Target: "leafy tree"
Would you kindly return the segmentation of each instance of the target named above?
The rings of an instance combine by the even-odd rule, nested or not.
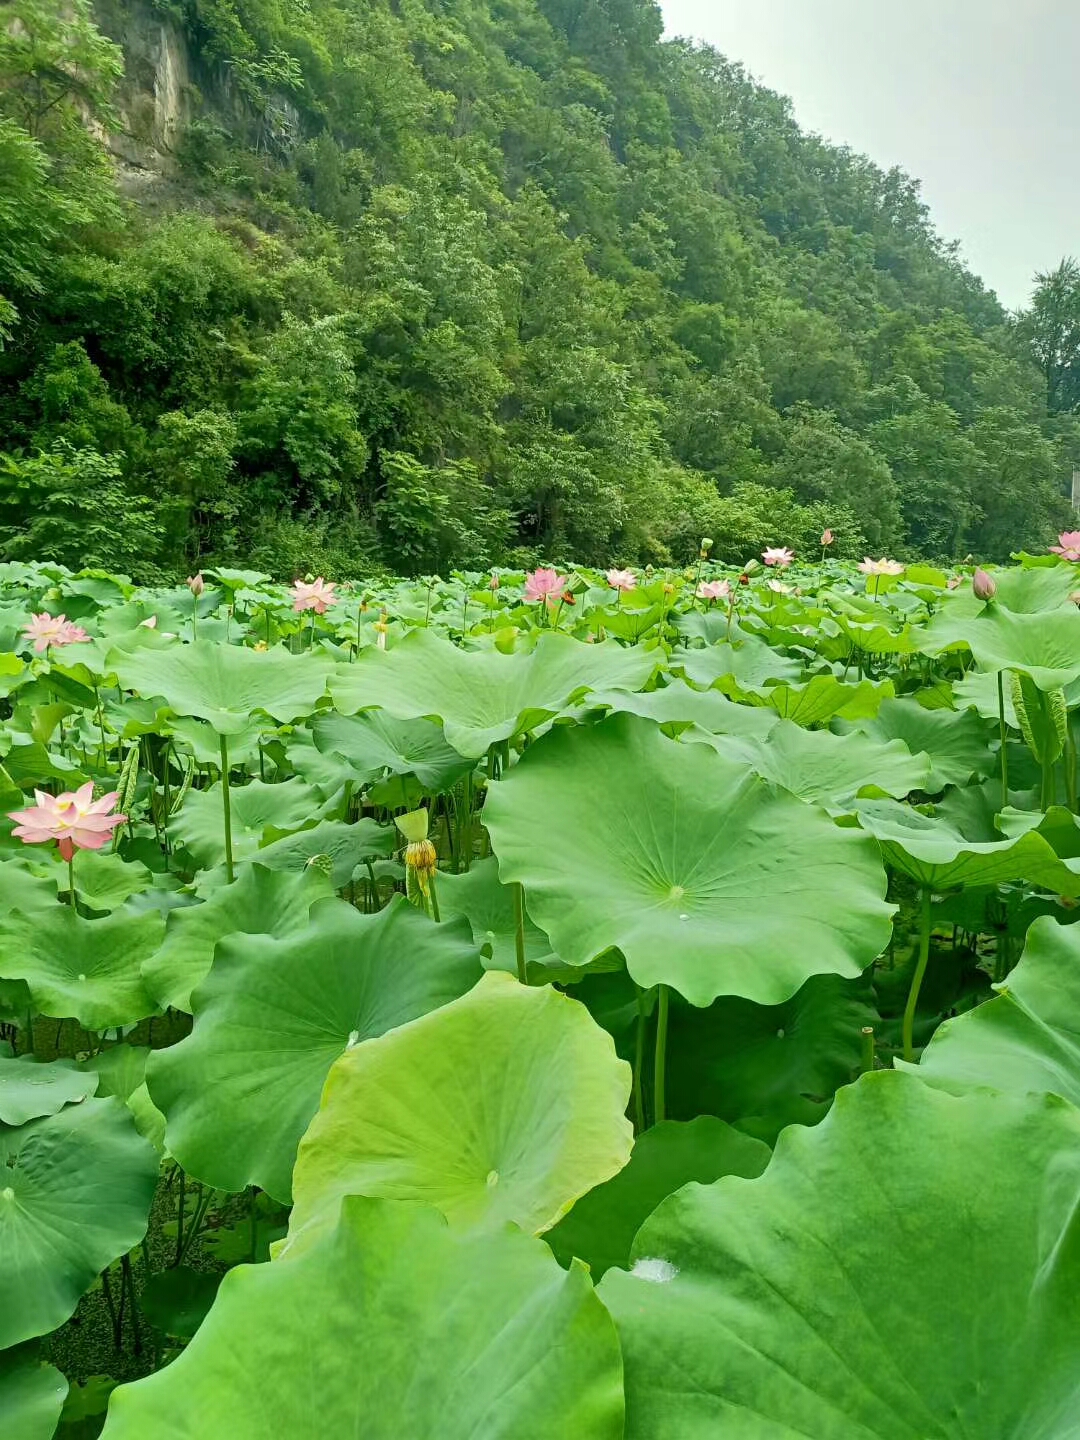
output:
[[[1018,317],[1016,334],[1038,364],[1044,378],[1047,410],[1054,413],[1075,411],[1080,403],[1080,266],[1070,256],[1062,260],[1055,270],[1036,275],[1036,286],[1029,309]]]

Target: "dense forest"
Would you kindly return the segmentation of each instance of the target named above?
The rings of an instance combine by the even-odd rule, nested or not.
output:
[[[662,39],[661,12],[650,0],[99,0],[5,0],[0,44],[0,557],[116,567],[144,580],[166,579],[212,563],[253,565],[275,573],[423,572],[538,559],[682,563],[708,533],[718,558],[736,560],[770,542],[811,550],[827,524],[841,554],[1004,557],[1044,543],[1067,517],[1068,476],[1080,460],[1080,274],[1069,261],[1039,281],[1030,312],[1010,317],[935,231],[913,180],[800,131],[787,103],[712,49]]]

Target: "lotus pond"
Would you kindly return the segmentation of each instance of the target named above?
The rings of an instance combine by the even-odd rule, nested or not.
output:
[[[399,1440],[1076,1440],[1080,1435],[1080,830],[1076,755],[1080,717],[1080,576],[1068,557],[1027,557],[988,576],[916,566],[800,565],[773,551],[771,568],[643,573],[562,570],[338,587],[223,570],[154,592],[105,573],[0,565],[0,1183],[0,1432],[6,1440]]]

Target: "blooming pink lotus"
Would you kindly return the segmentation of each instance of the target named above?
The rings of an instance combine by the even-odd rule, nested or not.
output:
[[[868,576],[898,576],[904,573],[905,568],[902,563],[884,557],[875,560],[870,557],[866,557],[857,566],[858,571]]]
[[[789,566],[795,559],[794,552],[788,547],[767,547],[762,553],[762,559],[767,566],[777,566],[781,568]]]
[[[734,594],[729,580],[724,579],[702,582],[698,587],[696,593],[697,597],[708,601],[721,600],[730,600]]]
[[[1066,531],[1059,534],[1059,544],[1049,547],[1050,552],[1058,555],[1071,562],[1080,561],[1080,531]]]
[[[823,532],[820,538],[820,542],[824,548],[830,546],[834,543],[835,537],[831,528],[826,528]]]
[[[567,585],[565,577],[560,576],[555,569],[540,567],[526,576],[523,598],[526,602],[534,602],[561,596]]]
[[[30,623],[23,630],[24,637],[34,642],[35,653],[43,653],[53,646],[59,647],[69,644],[88,641],[90,637],[79,625],[67,620],[64,614],[55,617],[43,612],[32,616]]]
[[[637,576],[630,570],[609,569],[605,576],[608,586],[620,592],[628,592],[634,590],[637,584]]]
[[[56,839],[62,859],[70,862],[76,849],[101,849],[110,838],[115,828],[127,821],[127,815],[109,813],[119,797],[117,791],[110,792],[93,801],[93,782],[87,782],[75,792],[66,792],[56,797],[35,789],[35,805],[9,814],[8,818],[17,822],[12,834],[28,844],[42,844]]]
[[[333,605],[337,603],[335,582],[325,582],[322,577],[317,577],[314,582],[295,581],[293,587],[293,609],[297,614],[310,610],[322,615]]]

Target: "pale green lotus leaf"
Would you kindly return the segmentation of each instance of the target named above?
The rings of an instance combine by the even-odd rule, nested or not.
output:
[[[623,1440],[622,1373],[615,1330],[580,1265],[564,1273],[542,1243],[508,1228],[472,1236],[453,1231],[428,1207],[350,1197],[320,1240],[290,1260],[236,1268],[226,1275],[212,1309],[185,1352],[165,1370],[114,1391],[102,1440],[270,1440],[321,1440],[362,1434],[365,1440],[571,1440]]]
[[[501,971],[491,971],[467,995],[411,1023],[349,1050],[331,1068],[319,1110],[302,1141],[293,1180],[294,1206],[284,1256],[306,1231],[331,1222],[342,1195],[357,1194],[431,1202],[457,1226],[497,1229],[509,1220],[532,1234],[550,1228],[580,1196],[618,1172],[631,1156],[632,1128],[624,1113],[630,1095],[630,1067],[616,1056],[611,1037],[597,1026],[584,1006],[550,987],[527,988]]]
[[[1053,1097],[1015,1099],[983,1090],[957,1098],[907,1075],[881,1071],[840,1092],[830,1116],[816,1129],[787,1128],[763,1177],[686,1187],[661,1205],[635,1240],[632,1271],[609,1270],[599,1289],[620,1330],[627,1387],[627,1440],[890,1440],[966,1440],[1012,1436],[1033,1440],[1070,1440],[1077,1435],[1080,1391],[1074,1344],[1080,1296],[1080,1113]]]

